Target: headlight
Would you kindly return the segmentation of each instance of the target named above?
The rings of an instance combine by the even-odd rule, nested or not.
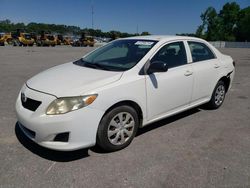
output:
[[[59,98],[55,100],[51,103],[50,104],[47,109],[46,112],[47,115],[52,115],[63,114],[72,111],[77,110],[84,107],[89,105],[97,98],[97,94],[93,94],[95,95],[80,96],[74,97],[65,97]]]

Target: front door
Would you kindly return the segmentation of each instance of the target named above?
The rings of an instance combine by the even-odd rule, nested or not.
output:
[[[149,121],[160,117],[189,105],[191,98],[192,94],[193,80],[193,75],[192,64],[187,64],[187,59],[186,50],[183,42],[173,42],[167,44],[160,49],[153,57],[150,62],[158,61],[162,61],[163,63],[167,63],[168,67],[169,68],[167,72],[159,73],[154,73],[146,76],[147,105],[147,116]]]

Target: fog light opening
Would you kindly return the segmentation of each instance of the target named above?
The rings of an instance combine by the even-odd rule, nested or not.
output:
[[[69,138],[69,132],[64,132],[66,133],[60,133],[55,136],[54,141],[61,142],[68,142]]]

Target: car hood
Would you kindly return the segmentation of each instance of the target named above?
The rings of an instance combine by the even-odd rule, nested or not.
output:
[[[122,75],[122,72],[117,72],[101,70],[76,65],[72,63],[67,63],[49,69],[40,73],[28,80],[26,84],[30,88],[35,90],[53,95],[57,97],[74,96],[82,95],[89,91],[93,90],[97,88],[111,83],[119,80]]]

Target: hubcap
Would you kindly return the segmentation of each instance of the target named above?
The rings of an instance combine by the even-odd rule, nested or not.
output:
[[[133,134],[134,129],[135,125],[135,122],[133,117],[130,113],[126,112],[121,112],[114,116],[110,122],[108,128],[108,138],[111,143],[115,145],[121,145],[128,141],[131,137]]]
[[[225,95],[225,87],[222,85],[221,85],[216,89],[215,96],[215,103],[217,106],[221,105],[224,99]]]

